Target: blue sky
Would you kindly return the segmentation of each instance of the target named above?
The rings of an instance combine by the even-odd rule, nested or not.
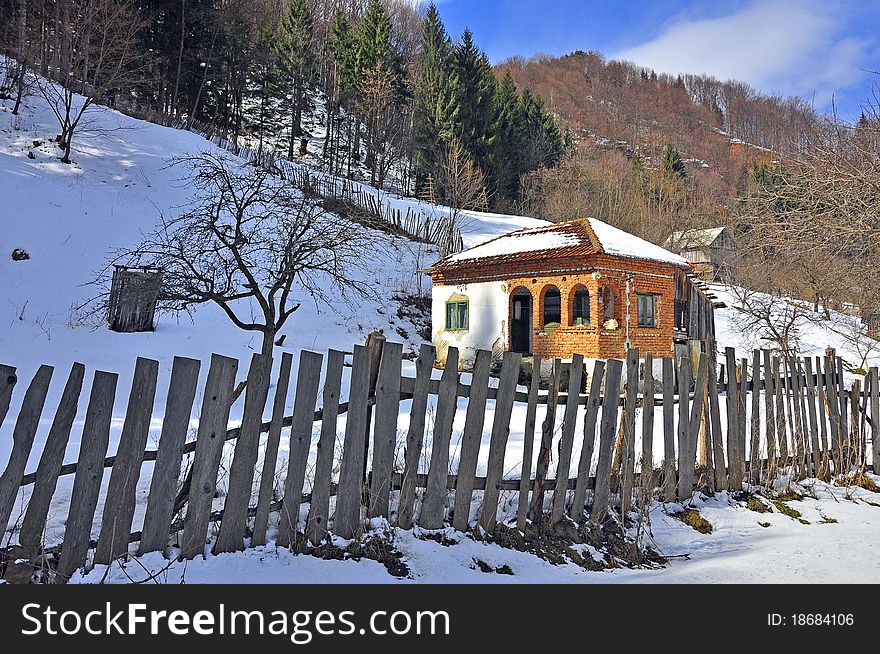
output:
[[[870,97],[873,85],[880,82],[880,76],[866,71],[880,71],[880,0],[554,0],[441,0],[437,5],[449,32],[457,36],[468,26],[494,63],[512,55],[563,54],[579,49],[599,51],[609,58],[626,58],[663,72],[709,73],[723,79],[738,78],[765,92],[800,96],[814,103],[819,111],[829,111],[833,101],[843,119],[857,119],[861,103]]]

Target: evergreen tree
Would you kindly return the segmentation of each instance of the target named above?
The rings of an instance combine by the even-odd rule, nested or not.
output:
[[[685,166],[680,154],[676,148],[670,144],[667,144],[664,149],[660,164],[661,171],[667,178],[684,180],[686,176]]]
[[[480,168],[485,168],[488,146],[493,119],[493,97],[496,85],[495,75],[487,56],[475,44],[470,30],[464,30],[461,43],[455,50],[456,73],[458,78],[458,102],[462,144]]]
[[[313,20],[306,0],[287,0],[285,12],[281,22],[277,44],[277,49],[289,77],[292,97],[291,136],[288,154],[289,158],[293,158],[295,139],[302,135],[302,117],[306,96],[306,89],[312,78],[314,61]]]
[[[418,74],[415,85],[415,101],[413,121],[414,141],[414,165],[417,191],[421,189],[429,177],[436,178],[445,144],[449,143],[459,132],[458,78],[454,70],[452,45],[435,5],[431,3],[428,8],[422,25],[422,42]]]
[[[525,122],[518,92],[515,84],[508,70],[497,87],[493,99],[493,114],[495,118],[490,139],[490,149],[489,184],[493,194],[493,203],[497,206],[508,200],[515,198],[518,192],[522,150],[525,131]]]

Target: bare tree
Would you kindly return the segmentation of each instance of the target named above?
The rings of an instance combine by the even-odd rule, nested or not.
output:
[[[98,101],[111,105],[115,93],[136,83],[146,71],[147,54],[140,49],[139,34],[148,24],[131,0],[59,0],[60,10],[56,12],[52,28],[59,37],[60,52],[56,53],[58,63],[56,80],[40,79],[38,85],[39,91],[55,115],[62,129],[57,142],[63,150],[62,162],[69,163],[73,137],[88,108]]]
[[[187,210],[175,217],[163,216],[158,227],[135,248],[117,253],[113,263],[156,266],[165,270],[160,308],[176,312],[187,311],[196,304],[214,303],[221,308],[237,328],[262,333],[262,354],[271,354],[276,336],[306,297],[328,303],[340,297],[349,301],[372,293],[362,278],[364,253],[373,243],[359,226],[327,213],[270,171],[223,155],[208,152],[175,160],[172,165],[182,169],[186,186],[194,192]]]
[[[439,167],[439,185],[443,189],[445,201],[451,209],[448,226],[449,237],[453,238],[462,228],[462,210],[488,210],[485,174],[472,160],[459,140],[453,138],[446,148]]]

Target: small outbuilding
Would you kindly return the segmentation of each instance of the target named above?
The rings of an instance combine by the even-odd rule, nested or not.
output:
[[[665,241],[663,247],[678,254],[689,261],[693,266],[694,273],[702,279],[709,282],[727,280],[734,268],[737,245],[735,240],[726,226],[706,229],[697,229],[675,232]]]
[[[686,346],[689,340],[706,340],[714,337],[713,304],[692,281],[691,265],[685,258],[592,217],[515,231],[441,259],[429,269],[432,279],[432,339],[442,362],[450,345],[458,348],[463,366],[469,366],[478,349],[492,350],[498,356],[506,350],[567,360],[577,353],[588,359],[624,358],[628,347],[638,347],[641,355],[650,352],[655,359],[674,357],[677,342]]]

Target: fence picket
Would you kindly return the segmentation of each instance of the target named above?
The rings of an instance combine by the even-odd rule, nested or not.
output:
[[[272,356],[254,353],[252,357],[248,373],[243,417],[230,468],[228,485],[220,527],[213,550],[215,554],[241,551],[244,546],[244,538],[247,527],[247,515],[253,488],[255,469],[259,453],[260,429],[267,399],[272,367]]]
[[[642,443],[641,470],[642,480],[639,485],[644,489],[653,489],[653,457],[654,399],[653,356],[648,351],[645,355],[643,371],[643,396],[642,419]]]
[[[727,372],[726,398],[727,404],[727,452],[729,489],[735,491],[741,490],[743,478],[742,466],[743,462],[743,456],[739,449],[740,438],[739,433],[740,425],[739,412],[740,406],[738,397],[739,393],[736,381],[736,356],[733,348],[729,347],[725,349]]]
[[[389,502],[397,436],[397,427],[400,398],[402,351],[402,343],[385,342],[376,387],[376,411],[369,512],[370,517],[389,517]]]
[[[32,490],[19,534],[19,542],[31,556],[36,555],[40,548],[51,499],[55,491],[58,478],[72,426],[76,415],[86,369],[82,363],[73,363],[40,458]]]
[[[40,419],[45,403],[54,367],[42,364],[32,379],[26,391],[14,426],[12,450],[4,472],[0,477],[0,535],[4,534],[11,516],[24,472],[35,438]]]
[[[536,472],[529,511],[532,521],[539,525],[543,520],[544,486],[550,464],[553,435],[555,431],[556,414],[558,405],[558,398],[561,370],[561,360],[557,358],[553,360],[546,401],[547,408],[542,426],[541,441],[536,466]]]
[[[0,365],[0,425],[2,425],[9,408],[14,388],[17,382],[16,367],[5,365]]]
[[[605,393],[602,404],[602,416],[596,477],[592,508],[590,513],[589,522],[591,526],[598,526],[605,517],[609,505],[610,489],[610,474],[612,454],[618,419],[618,402],[623,362],[617,359],[608,360]]]
[[[223,436],[226,432],[238,363],[235,359],[213,353],[204,391],[198,427],[195,453],[192,465],[191,481],[181,547],[181,557],[190,559],[204,554],[205,544],[212,505],[215,494],[219,466],[225,440]]]
[[[416,376],[409,428],[406,441],[405,468],[399,498],[397,517],[397,525],[405,530],[412,527],[415,512],[416,482],[425,433],[426,412],[433,362],[435,358],[435,349],[428,345],[422,345],[416,364]]]
[[[135,509],[137,484],[139,480],[143,459],[143,454],[149,434],[160,362],[138,356],[126,411],[125,419],[107,489],[107,496],[111,501],[105,502],[100,531],[95,552],[95,564],[107,564],[128,551],[128,539]]]
[[[692,369],[691,359],[683,356],[679,361],[678,371],[679,393],[679,415],[677,435],[678,439],[678,466],[677,500],[682,501],[692,496],[694,460],[689,457],[692,450],[690,442],[691,435],[690,422],[690,407],[687,398],[690,388]]]
[[[529,483],[531,476],[531,470],[536,422],[537,406],[537,400],[540,384],[540,377],[542,361],[542,356],[537,354],[533,356],[532,371],[532,377],[529,389],[524,430],[523,445],[523,457],[521,468],[519,496],[517,508],[517,528],[524,533],[526,529],[529,498]]]
[[[827,465],[828,443],[828,430],[826,412],[825,394],[824,377],[822,371],[822,358],[818,355],[815,359],[815,369],[816,391],[818,410],[818,417],[820,433],[820,444],[823,466]]]
[[[870,368],[870,392],[872,431],[872,464],[874,474],[880,474],[880,372],[877,367]]]
[[[104,467],[104,459],[107,449],[118,375],[96,370],[93,380],[81,440],[78,458],[79,463],[73,483],[70,499],[70,505],[63,538],[63,545],[56,572],[65,583],[73,573],[84,564],[89,546],[89,540],[101,485]]]
[[[180,472],[183,446],[188,432],[201,364],[198,360],[174,356],[157,454],[150,487],[139,549],[140,554],[152,551],[164,551],[168,543],[169,531],[172,522],[174,501]]]
[[[268,522],[273,493],[282,425],[286,408],[293,360],[293,355],[285,351],[282,356],[273,404],[273,409],[265,446],[252,539],[252,545],[257,546],[265,545]]]
[[[818,420],[816,404],[816,391],[812,367],[812,360],[808,357],[804,357],[808,416],[809,417],[810,437],[813,471],[816,476],[820,475],[821,465],[821,451],[819,440]]]
[[[363,480],[362,474],[364,453],[362,439],[366,427],[370,357],[369,348],[362,346],[355,346],[352,366],[348,414],[346,424],[339,478],[339,482],[334,523],[334,533],[348,539],[354,537],[360,526],[361,496]]]
[[[675,373],[674,358],[663,358],[662,363],[663,424],[664,432],[663,488],[663,496],[666,501],[673,501],[676,495],[677,484],[676,475],[675,444],[674,413],[674,397]]]
[[[769,350],[763,350],[764,406],[765,404],[765,433],[768,462],[768,470],[772,473],[776,466],[777,445],[776,444],[776,424],[774,404],[774,397],[775,393],[773,375],[771,365],[771,355]]]
[[[760,482],[761,465],[760,446],[760,394],[759,381],[761,377],[761,353],[756,348],[753,352],[752,365],[752,382],[750,426],[749,463],[749,482],[755,484]]]
[[[556,473],[556,483],[554,491],[551,514],[551,524],[557,524],[564,518],[567,493],[567,486],[578,410],[580,403],[580,389],[583,376],[583,356],[579,354],[574,354],[571,361],[568,385],[568,396],[566,400],[562,431],[559,446],[559,456]]]
[[[313,434],[314,417],[323,360],[322,354],[303,350],[300,355],[294,400],[294,408],[290,431],[287,469],[276,545],[284,547],[295,544],[300,516],[300,512],[307,462]],[[364,388],[358,390],[357,396],[352,389],[349,420],[362,428],[359,433],[351,435],[352,448],[359,449],[363,458],[362,440],[366,423],[366,396],[359,405],[360,393],[368,391]],[[351,464],[358,462],[354,454],[350,459]],[[363,354],[355,363],[362,363]],[[369,349],[365,347],[367,357],[369,360]],[[352,384],[356,381],[353,369]],[[350,440],[346,429],[346,443]]]
[[[780,361],[778,356],[772,356],[773,376],[773,385],[775,393],[777,434],[779,443],[779,455],[781,459],[781,465],[787,465],[789,449],[788,444],[788,435],[785,410],[784,393],[784,389],[780,369]]]
[[[596,428],[601,397],[602,384],[605,370],[605,362],[596,359],[590,385],[590,389],[587,401],[584,422],[583,443],[580,456],[574,494],[571,511],[571,516],[576,523],[583,522],[587,487],[590,477],[590,472],[596,437]]]
[[[344,353],[331,349],[328,353],[323,396],[323,408],[320,437],[318,442],[312,493],[307,521],[306,532],[311,543],[317,545],[322,541],[328,532],[329,518],[329,505],[337,430],[337,419],[341,386],[341,380],[344,363]],[[382,356],[387,356],[391,344],[387,343]]]
[[[625,396],[623,414],[623,438],[621,444],[621,459],[620,514],[625,518],[628,514],[632,503],[633,481],[634,477],[636,404],[638,399],[639,367],[639,350],[635,348],[630,348],[627,353],[627,377],[625,387]]]
[[[729,486],[728,475],[728,470],[725,458],[725,448],[723,437],[720,414],[720,399],[718,390],[717,369],[717,355],[713,346],[710,355],[710,367],[707,378],[710,424],[712,437],[713,459],[713,481],[715,490],[727,490]]]
[[[449,449],[453,423],[457,407],[458,367],[458,349],[451,346],[448,350],[446,364],[439,388],[432,440],[431,457],[424,498],[418,524],[425,529],[440,529],[444,523],[444,513],[447,497],[447,478],[449,471]]]
[[[500,494],[500,484],[503,474],[503,468],[506,448],[510,427],[510,421],[522,357],[520,353],[504,352],[490,440],[486,476],[486,486],[483,496],[483,501],[479,516],[479,525],[484,532],[492,534],[497,518],[497,507]],[[577,388],[573,393],[577,397]]]
[[[694,397],[688,421],[689,435],[688,443],[690,448],[687,468],[691,477],[689,489],[693,490],[694,465],[697,459],[697,451],[700,432],[704,422],[703,418],[707,393],[709,370],[709,359],[705,356],[701,356],[697,368],[697,377],[695,383]]]

